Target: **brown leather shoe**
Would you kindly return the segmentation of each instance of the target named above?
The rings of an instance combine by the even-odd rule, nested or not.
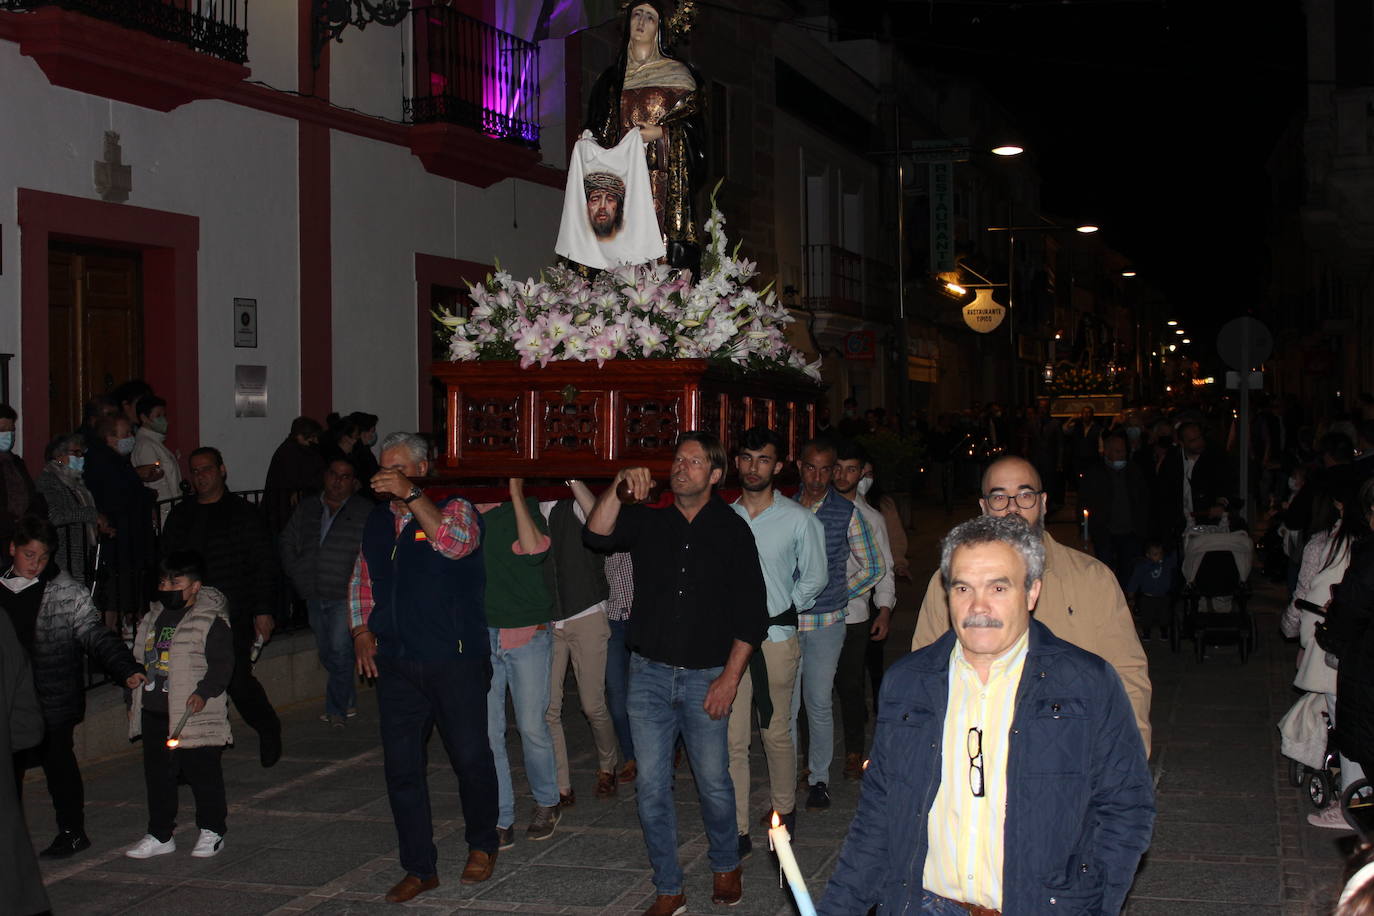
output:
[[[615,774],[605,771],[597,771],[597,783],[595,793],[595,797],[600,800],[607,800],[613,798],[617,793],[617,784]]]
[[[846,753],[845,762],[843,773],[844,778],[848,780],[858,780],[862,779],[863,773],[863,759],[861,753]]]
[[[619,772],[618,777],[619,783],[624,784],[630,783],[635,781],[637,777],[637,762],[633,759],[626,762]]]
[[[742,869],[738,865],[734,870],[722,873],[715,873],[713,879],[713,887],[712,902],[719,905],[732,906],[736,905],[742,900]]]
[[[419,894],[435,888],[439,886],[437,875],[423,880],[413,875],[408,874],[388,891],[385,898],[388,902],[397,903],[407,902]]]
[[[675,895],[658,895],[654,903],[644,912],[643,916],[679,916],[686,912],[686,897],[682,894]]]
[[[467,861],[460,880],[462,884],[469,885],[484,882],[492,876],[498,853],[494,852],[489,853],[478,850],[470,850]]]

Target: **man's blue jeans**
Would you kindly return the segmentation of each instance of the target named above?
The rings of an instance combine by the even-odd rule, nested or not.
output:
[[[606,672],[605,676],[607,704],[619,743],[622,763],[635,760],[634,746],[627,709],[630,653],[627,643],[630,621],[626,620],[609,620],[610,636],[607,643]]]
[[[349,612],[346,600],[310,599],[306,601],[309,624],[314,634],[321,663],[328,675],[325,700],[325,714],[344,718],[349,710],[356,708],[356,690],[354,678],[355,658],[349,624]]]
[[[468,848],[493,853],[497,851],[496,816],[497,780],[489,745],[483,740],[486,730],[486,708],[471,699],[487,690],[491,670],[485,658],[432,662],[410,661],[378,654],[377,695],[387,791],[398,836],[400,865],[407,873],[426,880],[437,872],[437,851],[434,843],[427,772],[427,743],[436,725],[458,783]]]
[[[638,758],[637,798],[639,819],[653,871],[653,879],[658,895],[682,894],[684,874],[677,858],[678,837],[673,788],[674,776],[673,761],[676,739],[681,735],[689,757],[709,843],[709,861],[712,872],[730,872],[739,865],[733,789],[728,770],[728,715],[714,721],[703,708],[709,686],[721,673],[723,668],[693,669],[677,668],[632,654],[630,664],[628,713]]]
[[[515,803],[507,746],[506,692],[508,687],[513,700],[516,723],[520,736],[527,778],[536,803],[548,808],[559,804],[556,764],[553,745],[545,717],[549,702],[549,682],[552,659],[551,633],[546,629],[536,630],[528,643],[516,649],[500,649],[500,629],[489,628],[493,675],[487,697],[488,738],[495,763],[499,790],[498,827],[511,827],[515,819]]]
[[[792,704],[792,733],[797,736],[797,717],[801,701],[805,698],[809,738],[808,761],[810,785],[829,782],[829,770],[833,759],[834,743],[833,688],[838,663],[846,632],[846,623],[842,620],[816,630],[800,632],[801,662]]]

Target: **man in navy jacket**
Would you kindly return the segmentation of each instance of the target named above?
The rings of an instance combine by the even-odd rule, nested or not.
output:
[[[941,574],[949,596],[953,629],[933,644],[900,660],[885,677],[872,753],[855,817],[819,912],[847,916],[871,909],[967,916],[967,912],[1021,914],[1114,914],[1120,912],[1141,855],[1149,845],[1155,808],[1145,752],[1121,680],[1104,660],[1055,637],[1047,627],[1031,619],[1044,568],[1043,543],[1022,520],[983,516],[956,527],[942,542]]]

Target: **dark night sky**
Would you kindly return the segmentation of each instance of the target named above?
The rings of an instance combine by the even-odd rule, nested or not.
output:
[[[1265,235],[1270,214],[1270,181],[1265,168],[1276,139],[1302,113],[1305,73],[1304,23],[1297,0],[1279,0],[1253,5],[1214,0],[1031,0],[1024,2],[969,2],[965,0],[888,0],[892,34],[916,63],[977,76],[1019,124],[1044,180],[1042,202],[1047,211],[1068,219],[1089,218],[1103,226],[1105,242],[1128,256],[1183,314],[1191,318],[1205,341],[1215,340],[1209,330],[1260,302],[1269,256]],[[860,30],[863,23],[846,15],[846,24]]]

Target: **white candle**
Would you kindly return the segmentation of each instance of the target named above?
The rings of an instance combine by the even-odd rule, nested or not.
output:
[[[816,911],[790,844],[790,837],[786,828],[781,825],[779,815],[775,812],[772,819],[772,826],[768,833],[771,847],[778,857],[783,873],[786,878],[801,916],[816,916]]]
[[[181,717],[173,731],[165,743],[168,748],[175,748],[179,746],[179,737],[192,712],[191,708],[188,706]]]

